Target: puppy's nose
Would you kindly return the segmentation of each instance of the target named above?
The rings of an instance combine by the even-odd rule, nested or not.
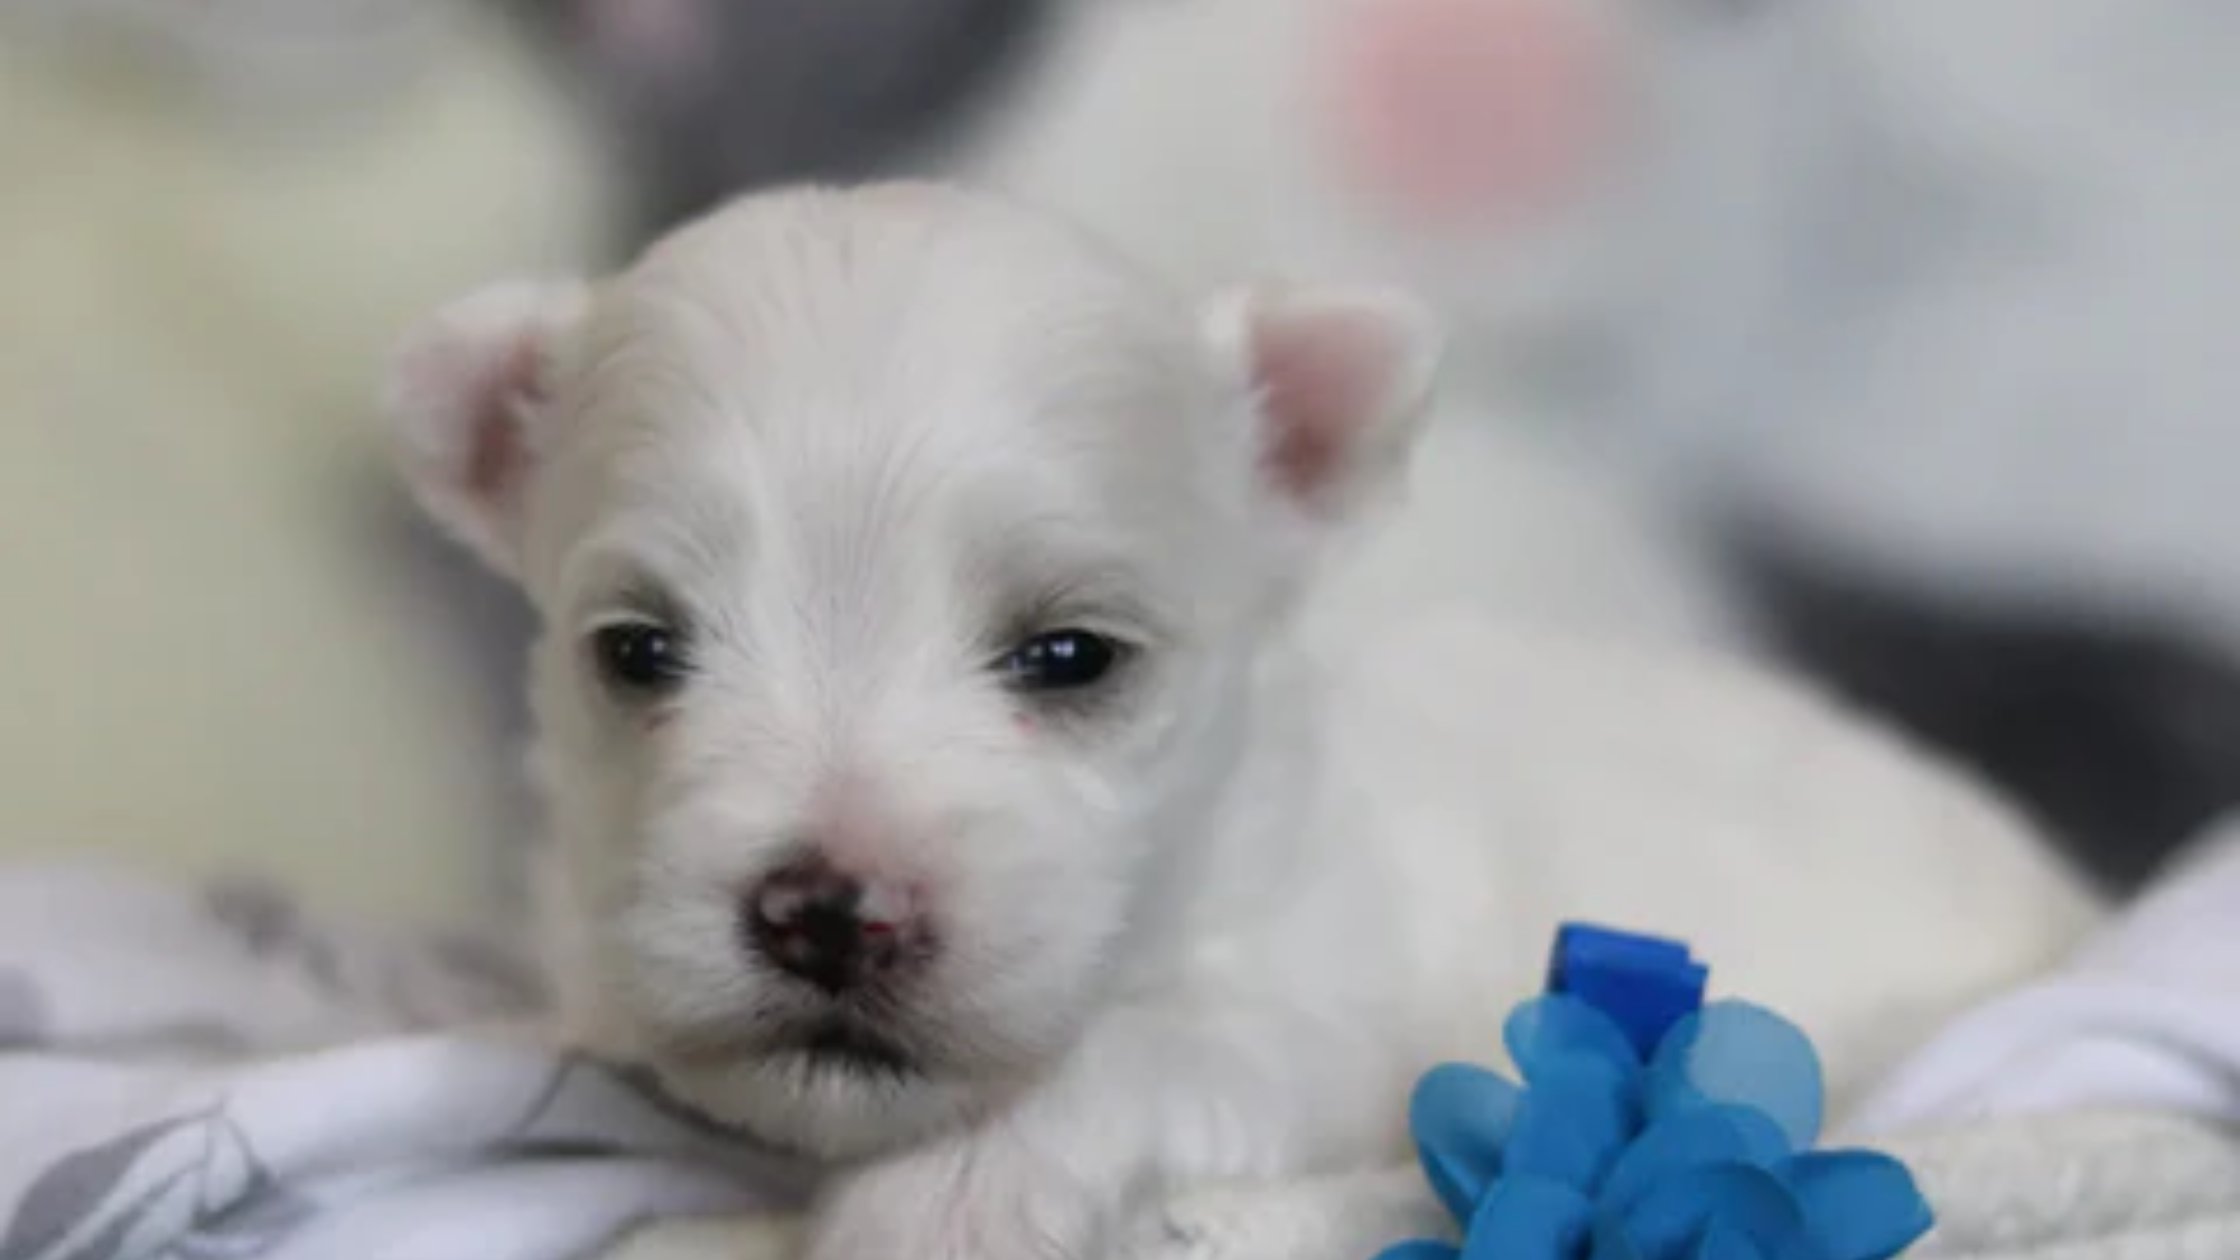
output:
[[[894,907],[874,904],[863,882],[818,859],[809,859],[777,870],[749,892],[743,909],[747,936],[751,947],[779,970],[836,995],[892,969],[902,957],[901,925]]]

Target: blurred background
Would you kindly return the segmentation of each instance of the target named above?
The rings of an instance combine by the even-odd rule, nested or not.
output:
[[[524,610],[415,520],[392,483],[371,411],[381,353],[419,313],[488,278],[611,267],[658,232],[741,191],[781,181],[920,173],[992,184],[1079,217],[1194,285],[1271,273],[1398,280],[1426,294],[1454,326],[1445,423],[1477,431],[1484,462],[1427,470],[1483,497],[1471,575],[1520,620],[1747,653],[1801,669],[1983,771],[2111,889],[2130,889],[2240,787],[2240,119],[2240,6],[2191,0],[0,0],[0,590],[0,848],[113,851],[198,870],[250,861],[378,912],[457,920],[504,909],[511,856],[533,831],[518,772]]]

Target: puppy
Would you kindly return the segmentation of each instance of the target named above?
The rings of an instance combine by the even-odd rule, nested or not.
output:
[[[2082,901],[2004,813],[1782,688],[1746,675],[1510,643],[1465,620],[1409,627],[1348,661],[1299,651],[1286,631],[1315,600],[1322,562],[1400,489],[1439,359],[1434,322],[1406,298],[1373,289],[1254,287],[1195,299],[1026,209],[934,186],[764,193],[680,231],[612,281],[502,284],[438,314],[398,355],[389,404],[411,481],[428,510],[530,595],[547,628],[533,665],[539,769],[557,831],[553,967],[574,1037],[651,1063],[674,1091],[714,1115],[844,1167],[809,1227],[813,1260],[1077,1260],[1129,1242],[1177,1190],[1388,1167],[1403,1157],[1405,1091],[1439,1057],[1491,1057],[1506,1007],[1531,991],[1555,920],[1581,913],[1697,935],[1720,965],[1827,1036],[1839,1075],[1915,1023],[2039,963],[2082,923]],[[1921,855],[1943,847],[1949,877],[1922,888]]]

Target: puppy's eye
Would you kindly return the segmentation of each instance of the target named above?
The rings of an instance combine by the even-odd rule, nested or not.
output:
[[[591,645],[595,662],[602,679],[621,692],[640,695],[654,695],[672,689],[689,671],[682,638],[672,629],[650,622],[622,622],[602,627],[593,633]]]
[[[1126,654],[1123,646],[1106,637],[1082,630],[1063,629],[1039,634],[1020,642],[999,658],[994,666],[1006,685],[1021,693],[1034,694],[1076,691],[1091,687],[1103,681]]]

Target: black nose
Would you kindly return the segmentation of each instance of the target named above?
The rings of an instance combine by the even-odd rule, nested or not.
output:
[[[864,914],[865,888],[861,882],[821,861],[808,860],[778,870],[748,893],[743,911],[745,933],[752,948],[776,968],[833,995],[844,992],[893,967],[899,956],[898,924],[867,919]]]

